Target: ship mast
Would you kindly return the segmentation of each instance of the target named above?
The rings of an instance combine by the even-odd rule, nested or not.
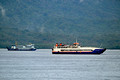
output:
[[[76,44],[77,42],[77,37],[76,39]]]
[[[15,41],[15,45],[17,46],[17,41]]]

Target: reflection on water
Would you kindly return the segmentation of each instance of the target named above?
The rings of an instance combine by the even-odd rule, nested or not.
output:
[[[17,79],[24,80],[120,80],[120,50],[108,50],[103,53],[104,54],[98,55],[65,55],[53,54],[51,53],[51,49],[41,49],[34,51],[8,51],[5,49],[0,49],[0,80],[19,80]]]

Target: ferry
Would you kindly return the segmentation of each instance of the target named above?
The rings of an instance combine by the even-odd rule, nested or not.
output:
[[[73,43],[73,45],[63,45],[61,42],[60,44],[56,43],[56,44],[52,50],[52,54],[100,54],[102,53],[107,49],[105,48],[90,47],[82,47],[78,44],[80,43],[75,42],[77,43]]]
[[[34,44],[30,44],[28,45],[12,45],[11,47],[7,47],[8,51],[35,51],[36,49],[34,46]]]

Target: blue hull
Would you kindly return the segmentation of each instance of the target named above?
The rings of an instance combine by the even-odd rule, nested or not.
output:
[[[89,52],[85,51],[87,52],[83,51],[85,52],[76,52],[78,51],[74,52],[61,52],[63,51],[59,52],[51,52],[54,54],[99,54],[103,53],[106,49],[96,49],[93,51]]]
[[[37,49],[15,49],[7,48],[9,52],[10,51],[35,51]]]

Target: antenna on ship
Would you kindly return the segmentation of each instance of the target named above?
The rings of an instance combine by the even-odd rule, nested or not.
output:
[[[80,44],[77,42],[77,37],[76,39],[76,42],[73,44],[77,46]]]
[[[102,44],[99,46],[102,47]]]
[[[77,42],[77,37],[76,39],[76,44]]]
[[[17,46],[17,41],[15,41],[15,45]]]

